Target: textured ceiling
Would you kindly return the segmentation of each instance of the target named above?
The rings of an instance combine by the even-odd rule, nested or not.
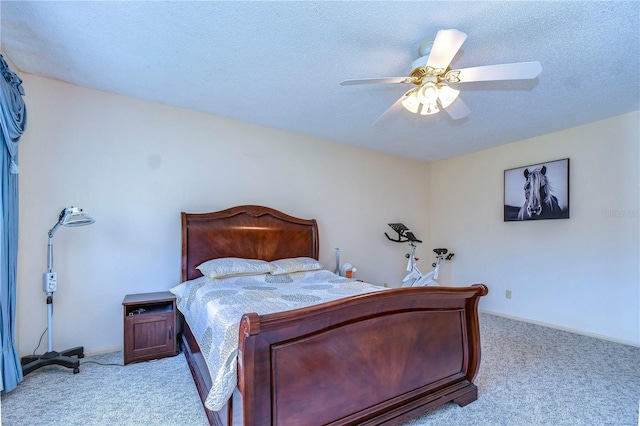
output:
[[[118,1],[1,1],[1,49],[20,71],[87,87],[153,101],[427,161],[443,159],[555,131],[640,109],[640,1],[520,1],[322,2]],[[401,110],[379,127],[371,124],[410,87],[402,84],[341,86],[340,81],[350,78],[407,76],[421,43],[433,39],[439,29],[456,28],[469,36],[453,60],[453,68],[537,60],[544,69],[536,80],[460,84],[461,98],[472,112],[463,120],[452,121],[446,113],[424,117]]]

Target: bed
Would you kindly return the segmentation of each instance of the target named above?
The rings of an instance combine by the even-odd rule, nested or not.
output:
[[[463,406],[477,399],[477,388],[473,383],[480,364],[480,339],[477,307],[480,297],[489,293],[486,285],[477,284],[467,287],[430,287],[368,290],[361,294],[296,309],[260,315],[250,311],[241,315],[237,332],[236,387],[218,411],[209,410],[206,404],[212,385],[211,374],[198,342],[187,321],[183,321],[181,336],[182,347],[209,421],[213,425],[390,425],[402,422],[448,402]],[[210,213],[182,213],[182,281],[187,284],[204,278],[196,267],[207,260],[232,257],[270,261],[301,257],[319,259],[318,225],[314,219],[300,219],[268,207],[247,205]]]

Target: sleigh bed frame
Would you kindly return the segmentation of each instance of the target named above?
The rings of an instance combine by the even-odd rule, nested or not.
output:
[[[211,425],[394,425],[451,401],[463,406],[477,399],[477,388],[473,383],[480,364],[480,341],[477,306],[480,297],[487,294],[487,286],[479,284],[468,287],[427,287],[392,289],[348,298],[296,310],[260,316],[249,312],[243,316],[239,332],[238,387],[222,411],[214,412],[204,408]],[[209,259],[225,257],[239,257],[272,260],[301,256],[319,258],[318,226],[315,220],[299,219],[267,207],[257,206],[240,206],[213,213],[194,214],[182,213],[182,280],[189,280],[202,276],[195,266]],[[182,346],[203,405],[211,385],[210,376],[197,342],[184,322]]]

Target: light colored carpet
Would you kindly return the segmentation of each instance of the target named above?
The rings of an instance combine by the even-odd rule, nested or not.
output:
[[[174,357],[123,366],[123,352],[115,352],[81,359],[80,373],[75,374],[69,369],[57,366],[47,366],[30,373],[14,391],[2,395],[2,426],[56,426],[155,425],[160,426],[183,425],[195,426],[208,424],[189,369],[183,354]],[[117,366],[99,365],[89,361],[121,365]]]
[[[640,348],[571,333],[492,315],[481,314],[481,365],[475,382],[478,387],[478,400],[464,407],[448,403],[402,426],[446,425],[563,426],[639,426],[638,415],[640,396]]]
[[[578,335],[483,313],[481,318],[482,354],[481,366],[475,382],[479,388],[479,399],[464,407],[448,404],[407,422],[403,426],[451,425],[558,426],[564,425],[605,426],[639,426],[638,417],[640,398],[640,348]],[[31,372],[15,391],[2,395],[2,426],[110,425],[193,426],[206,425],[207,421],[183,355],[150,362],[130,364],[125,367],[96,365],[87,361],[122,364],[122,352],[83,358],[80,373],[74,375],[69,369],[53,366]]]

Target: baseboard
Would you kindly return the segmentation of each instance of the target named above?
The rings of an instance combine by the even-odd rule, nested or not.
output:
[[[612,337],[595,333],[591,333],[566,327],[560,326],[553,324],[529,319],[483,309],[479,309],[479,312],[502,317],[514,320],[533,324],[581,335],[585,336],[613,342],[630,346],[640,347],[640,343],[621,339],[612,338]]]
[[[110,348],[91,351],[86,351],[84,352],[85,356],[93,356],[120,351],[123,351],[123,346],[117,346],[119,347],[114,347]]]

